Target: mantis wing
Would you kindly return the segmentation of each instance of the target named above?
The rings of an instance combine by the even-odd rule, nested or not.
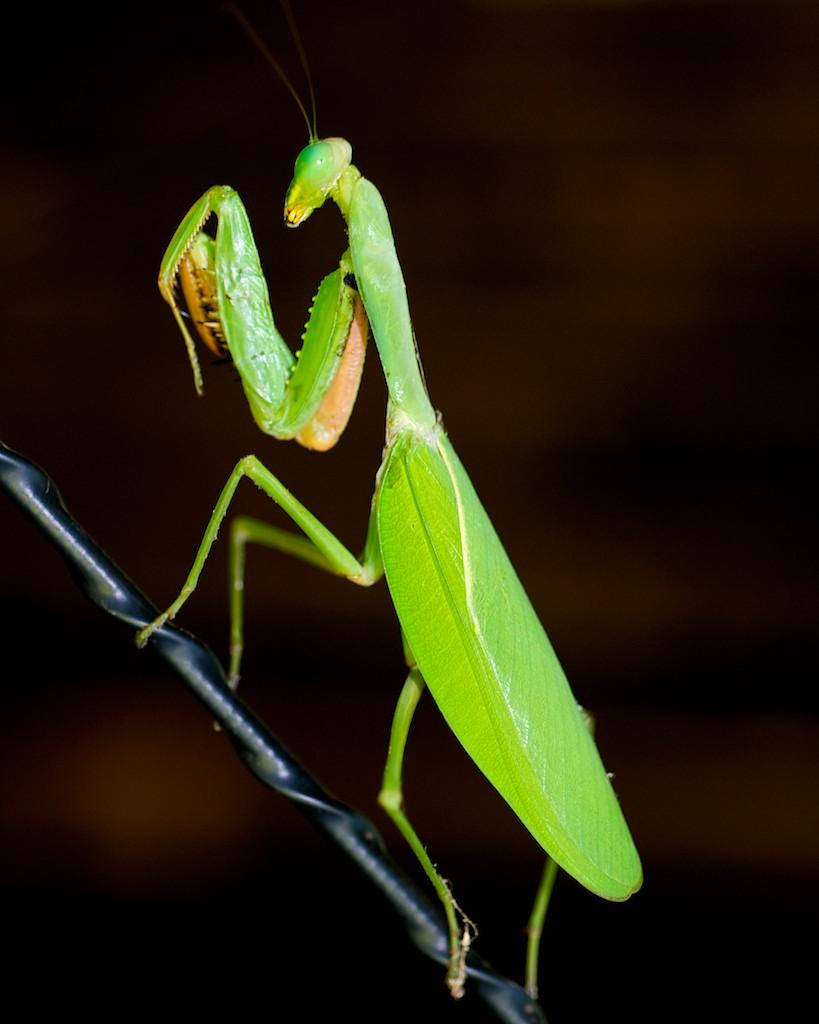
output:
[[[404,634],[432,695],[461,744],[547,852],[585,887],[610,900],[624,900],[640,887],[642,876],[638,855],[592,737],[550,643],[454,449],[443,435],[431,442],[406,432],[398,437],[387,457],[377,499],[378,528],[386,577]]]

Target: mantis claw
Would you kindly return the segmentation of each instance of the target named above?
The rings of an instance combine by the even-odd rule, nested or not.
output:
[[[176,600],[152,622],[137,633],[136,643],[139,648],[144,647],[153,633],[167,622],[172,620],[193,591],[195,584],[186,583]]]
[[[163,626],[172,617],[168,612],[164,612],[149,624],[137,633],[135,642],[137,647],[143,649],[155,631]]]

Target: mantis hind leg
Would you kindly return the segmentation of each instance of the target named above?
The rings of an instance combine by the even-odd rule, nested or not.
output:
[[[409,844],[431,881],[443,905],[449,932],[449,964],[446,981],[454,998],[463,996],[466,954],[477,929],[456,903],[448,883],[439,874],[403,810],[402,771],[405,748],[411,721],[426,684],[408,652],[410,671],[400,695],[393,718],[388,755],[379,801]],[[525,987],[532,999],[537,999],[539,950],[544,921],[559,868],[555,861],[547,856],[527,928],[526,974]],[[463,932],[459,925],[459,915],[463,922]]]
[[[540,942],[544,921],[559,868],[557,864],[551,857],[547,857],[543,870],[527,927],[527,946],[525,988],[528,995],[535,1001],[538,997],[538,969]]]
[[[460,909],[454,899],[448,883],[437,871],[418,836],[403,810],[402,773],[403,758],[410,724],[421,695],[426,685],[418,668],[410,660],[410,670],[398,700],[392,723],[388,754],[379,801],[410,846],[433,885],[443,906],[449,933],[449,962],[447,974],[447,984],[453,997],[457,999],[463,995],[466,971],[465,962],[469,947],[476,932],[474,925]],[[463,922],[463,930],[459,923],[459,916]]]

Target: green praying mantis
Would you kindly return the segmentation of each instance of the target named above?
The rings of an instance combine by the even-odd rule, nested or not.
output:
[[[526,988],[536,992],[537,943],[557,865],[594,893],[610,900],[624,901],[642,885],[641,863],[590,730],[543,628],[429,398],[423,376],[386,206],[377,188],[353,165],[351,143],[336,137],[320,138],[296,95],[308,126],[309,144],[298,154],[284,204],[284,223],[295,229],[331,198],[345,221],[349,244],[315,296],[300,351],[294,355],[277,330],[248,217],[237,193],[228,186],[213,186],[189,209],[160,263],[159,285],[184,337],[197,391],[203,388],[194,339],[234,363],[256,424],[267,434],[321,451],[331,448],[343,433],[356,400],[368,336],[372,332],[388,390],[385,442],[362,553],[357,557],[252,454],[239,460],[221,492],[183,588],[171,606],[137,637],[140,644],[178,611],[192,593],[240,481],[247,476],[277,504],[298,528],[298,534],[243,516],[232,523],[230,533],[230,682],[238,683],[243,645],[243,581],[247,543],[261,544],[366,587],[385,577],[400,625],[408,673],[395,710],[379,801],[407,840],[441,899],[449,930],[448,985],[455,998],[463,994],[466,954],[474,931],[402,809],[402,759],[413,713],[426,686],[464,749],[549,856],[530,925]],[[215,216],[215,236],[204,230]]]

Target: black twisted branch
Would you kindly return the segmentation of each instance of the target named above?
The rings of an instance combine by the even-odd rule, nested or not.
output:
[[[230,737],[242,761],[264,784],[291,799],[311,822],[333,840],[390,901],[403,920],[412,940],[425,955],[445,965],[449,956],[447,932],[441,913],[397,868],[388,857],[383,840],[371,822],[327,794],[228,686],[221,664],[201,641],[175,626],[166,625],[153,634],[149,643],[172,667]],[[77,584],[96,605],[136,630],[153,621],[158,611],[100,549],[93,540],[68,513],[53,482],[42,470],[0,442],[0,485],[63,555]],[[470,987],[507,1024],[546,1024],[541,1008],[518,985],[493,971],[472,949],[467,959],[467,973],[472,983]]]

